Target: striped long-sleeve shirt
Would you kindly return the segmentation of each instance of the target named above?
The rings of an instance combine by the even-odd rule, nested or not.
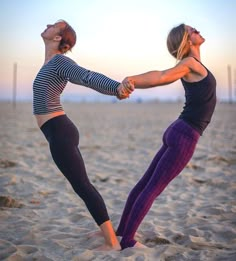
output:
[[[60,100],[60,96],[69,80],[72,83],[88,87],[93,89],[99,92],[104,94],[117,96],[117,88],[120,83],[109,78],[102,74],[88,70],[78,65],[71,59],[61,54],[57,54],[46,64],[41,68],[36,77],[33,84],[33,113],[39,115],[63,110]]]

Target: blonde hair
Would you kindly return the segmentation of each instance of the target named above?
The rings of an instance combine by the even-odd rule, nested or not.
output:
[[[180,60],[188,56],[189,50],[189,44],[188,40],[189,36],[187,30],[186,32],[185,24],[181,24],[178,26],[173,28],[169,33],[167,39],[167,47],[171,55],[177,59],[178,60]]]

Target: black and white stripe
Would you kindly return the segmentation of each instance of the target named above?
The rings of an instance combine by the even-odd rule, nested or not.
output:
[[[88,87],[93,89],[101,93],[108,95],[112,95],[117,96],[117,88],[120,83],[109,78],[102,74],[88,70],[78,65],[71,59],[63,55],[58,54],[53,57],[48,63],[41,68],[36,77],[33,84],[33,114],[45,114],[57,111],[63,110],[62,106],[60,102],[60,96],[69,80],[72,83]]]

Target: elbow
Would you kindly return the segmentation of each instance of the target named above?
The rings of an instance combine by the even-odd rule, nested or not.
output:
[[[167,79],[166,75],[165,74],[165,73],[158,71],[156,73],[155,71],[152,77],[152,80],[150,84],[150,87],[157,87],[165,84],[165,83]]]

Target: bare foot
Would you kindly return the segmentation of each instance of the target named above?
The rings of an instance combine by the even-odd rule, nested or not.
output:
[[[141,237],[142,235],[140,233],[136,232],[134,237]]]
[[[101,246],[96,248],[95,251],[111,251],[115,250],[116,251],[120,251],[121,249],[120,245],[118,244],[119,245],[111,246],[107,245],[103,245]]]
[[[137,243],[132,247],[135,248],[148,248],[148,247],[139,242],[135,242]]]
[[[94,231],[90,232],[87,234],[87,238],[98,237],[102,236],[100,237],[104,236],[103,235],[102,231],[98,230],[100,231]]]

